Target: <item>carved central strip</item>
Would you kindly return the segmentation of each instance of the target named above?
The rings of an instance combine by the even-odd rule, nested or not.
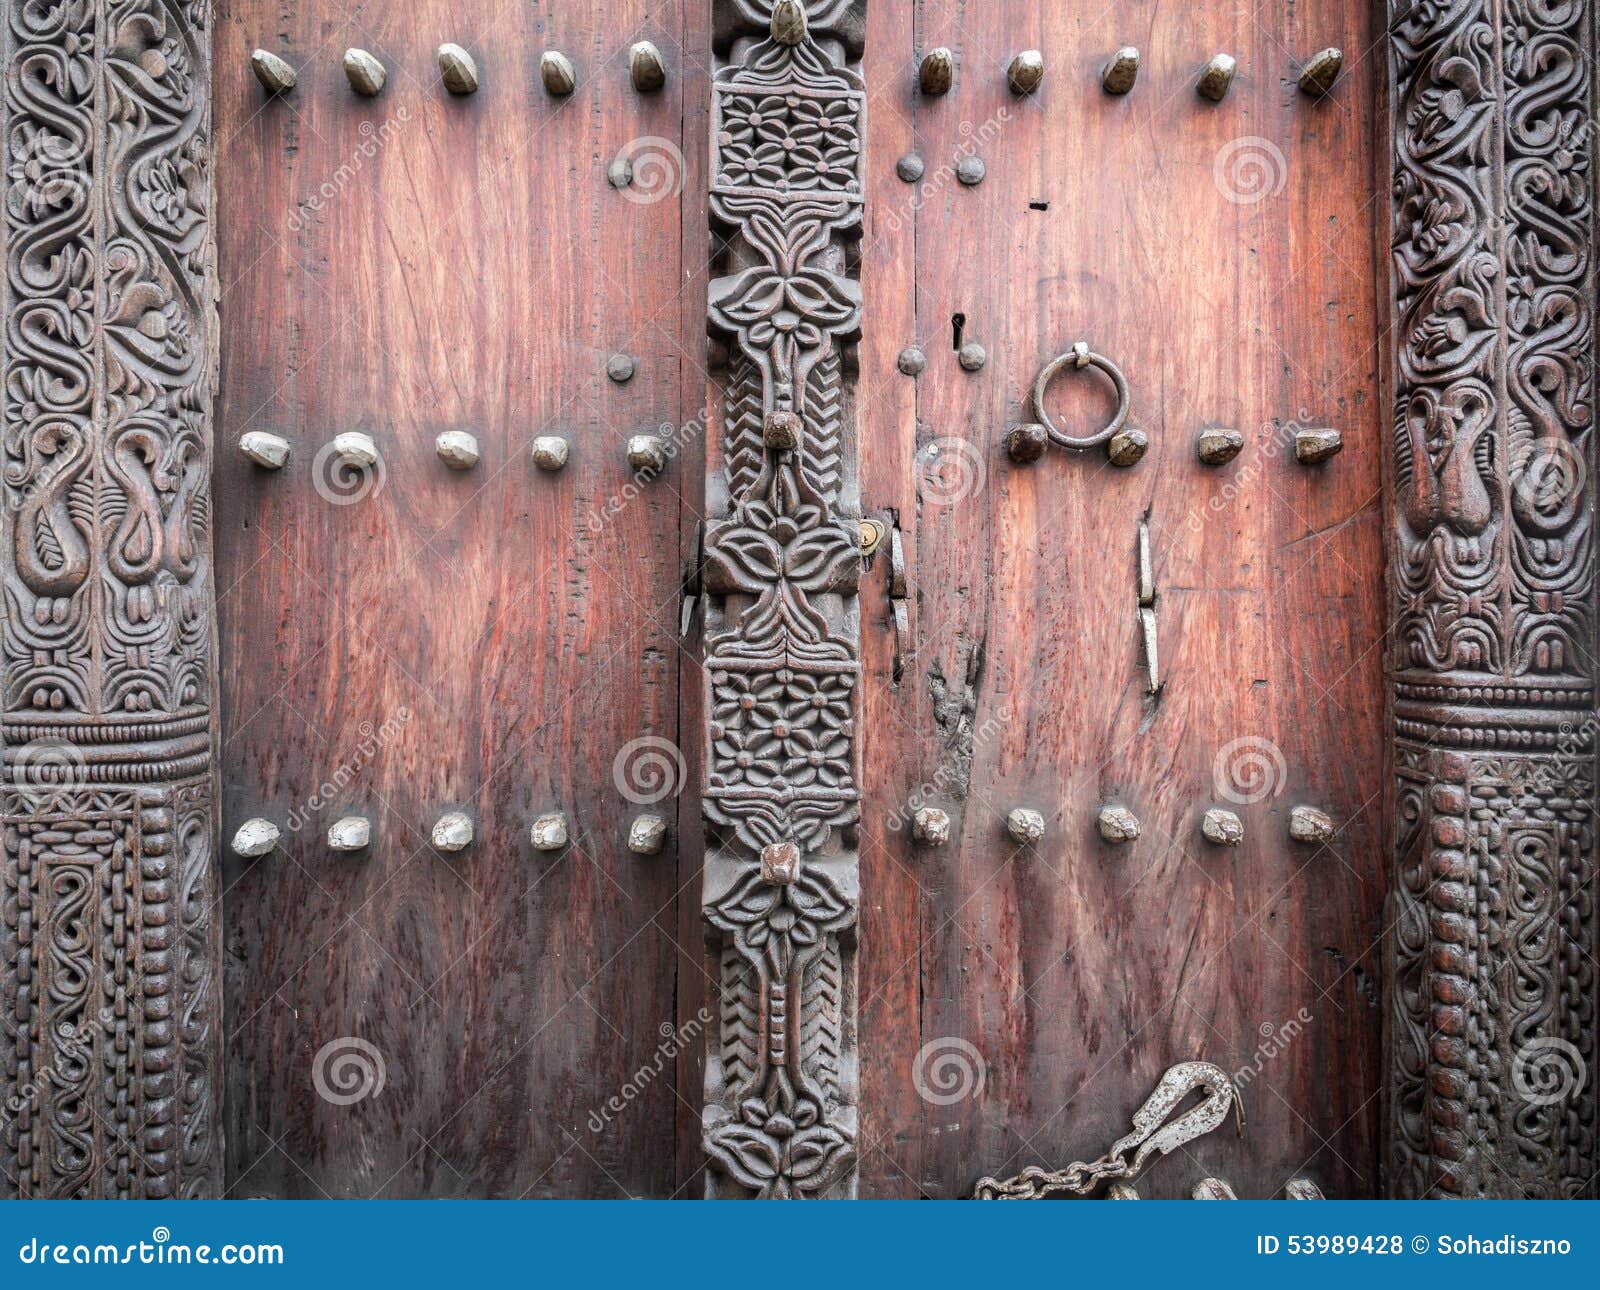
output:
[[[704,910],[713,935],[721,1000],[708,1063],[704,1123],[711,1196],[852,1196],[856,1176],[855,933],[858,896],[856,708],[860,674],[856,591],[860,567],[859,516],[846,512],[855,473],[840,350],[860,333],[860,290],[847,271],[847,242],[860,234],[865,95],[849,49],[834,27],[852,8],[835,2],[824,21],[793,0],[721,0],[736,29],[713,83],[710,211],[729,248],[709,291],[711,332],[731,342],[719,470],[710,482],[704,584],[709,596],[705,666],[708,701]]]

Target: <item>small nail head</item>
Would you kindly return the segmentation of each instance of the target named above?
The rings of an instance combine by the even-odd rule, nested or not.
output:
[[[1124,806],[1113,804],[1102,807],[1098,815],[1097,826],[1101,838],[1108,843],[1121,844],[1137,840],[1140,835],[1140,823],[1131,810]]]
[[[281,836],[279,828],[270,821],[259,817],[246,820],[236,832],[232,840],[232,851],[241,858],[258,858],[272,852],[277,846]]]
[[[1031,49],[1019,52],[1011,61],[1008,68],[1008,85],[1013,94],[1024,95],[1031,94],[1037,90],[1042,82],[1045,70],[1043,57],[1040,51]]]
[[[660,52],[652,42],[642,40],[631,47],[629,53],[630,74],[635,90],[640,93],[652,93],[660,90],[666,82],[666,69]]]
[[[431,832],[431,841],[434,848],[442,852],[453,853],[462,851],[474,841],[474,826],[470,816],[460,811],[444,813],[435,823]]]
[[[627,157],[618,155],[609,165],[607,169],[607,182],[615,189],[625,189],[631,185],[633,178],[633,168],[631,162]]]
[[[1124,95],[1130,92],[1135,85],[1140,64],[1140,53],[1136,47],[1127,46],[1119,49],[1104,66],[1101,79],[1104,92],[1113,95]]]
[[[478,90],[480,83],[477,65],[469,52],[458,44],[444,43],[437,50],[437,60],[443,83],[450,93],[460,95],[470,95]]]
[[[630,852],[637,855],[657,855],[663,850],[668,831],[668,823],[661,815],[647,813],[637,816],[630,824],[627,846]]]
[[[370,845],[371,835],[371,823],[367,818],[358,816],[344,817],[335,822],[327,831],[327,844],[330,850],[342,853],[354,853],[365,849]]]
[[[1231,87],[1237,71],[1237,62],[1232,56],[1219,53],[1211,58],[1202,70],[1196,85],[1198,94],[1209,101],[1220,102],[1225,98]]]
[[[1129,427],[1120,431],[1109,440],[1107,447],[1108,457],[1112,464],[1119,467],[1130,467],[1141,461],[1148,449],[1149,443],[1147,435],[1141,429]]]
[[[971,187],[976,186],[982,182],[986,174],[986,166],[982,159],[973,153],[961,158],[957,165],[956,172],[959,182],[965,186]]]
[[[576,74],[574,65],[564,53],[554,50],[547,50],[542,54],[540,63],[541,79],[545,89],[550,94],[556,96],[566,96],[574,91],[576,84]]]
[[[1336,835],[1333,819],[1323,810],[1307,805],[1296,805],[1290,810],[1289,833],[1292,840],[1299,843],[1317,844],[1329,842]]]
[[[350,87],[359,94],[370,97],[380,94],[385,87],[387,76],[386,70],[382,62],[369,52],[359,48],[351,48],[346,51],[343,58],[343,65]]]
[[[793,451],[799,447],[803,423],[799,415],[792,411],[780,409],[767,414],[763,424],[763,440],[766,448],[777,451]]]
[[[771,885],[790,885],[798,880],[801,867],[801,854],[798,845],[791,841],[766,845],[760,853],[761,872],[762,880]]]
[[[914,152],[902,155],[896,162],[896,173],[901,180],[907,183],[913,183],[921,179],[925,173],[925,163],[920,155]]]
[[[569,458],[569,446],[567,440],[559,436],[545,435],[536,437],[532,446],[533,460],[540,469],[552,472],[559,471],[565,467]]]
[[[980,344],[970,341],[963,344],[958,352],[958,361],[963,370],[970,372],[978,372],[986,365],[988,357],[985,348]]]
[[[1327,47],[1314,54],[1305,64],[1298,79],[1298,86],[1301,91],[1313,97],[1320,97],[1330,92],[1342,68],[1342,51],[1337,47]]]
[[[1244,445],[1244,435],[1235,429],[1223,427],[1209,427],[1201,431],[1197,439],[1196,448],[1198,458],[1204,465],[1215,466],[1226,464],[1238,456]]]
[[[664,469],[667,459],[665,446],[656,435],[642,434],[629,438],[627,450],[627,460],[634,469],[643,472],[656,473]]]
[[[475,436],[465,431],[452,430],[440,433],[436,438],[436,453],[444,464],[454,470],[468,470],[477,464],[480,458],[480,446]]]
[[[279,470],[287,463],[290,453],[290,442],[281,436],[263,431],[250,431],[241,436],[238,444],[241,454],[248,460],[265,470]]]
[[[923,807],[916,811],[913,818],[913,836],[916,842],[929,848],[942,847],[948,844],[951,836],[951,819],[945,810],[933,807]]]
[[[1007,832],[1015,842],[1025,845],[1036,843],[1044,838],[1047,824],[1039,811],[1029,808],[1015,808],[1008,815],[1006,824]]]
[[[807,16],[804,4],[797,0],[775,0],[770,18],[770,34],[775,42],[788,46],[797,46],[805,40],[807,33]]]
[[[897,367],[902,374],[914,377],[920,375],[926,366],[926,356],[920,348],[915,346],[909,346],[901,350],[897,358]]]
[[[1244,827],[1238,815],[1232,811],[1222,808],[1211,808],[1206,811],[1202,820],[1202,833],[1207,840],[1215,845],[1235,847],[1241,843],[1244,836]]]
[[[375,443],[371,436],[361,432],[349,431],[337,435],[333,442],[334,453],[342,464],[359,469],[364,469],[376,465],[379,459],[379,454]]]
[[[930,51],[922,59],[919,68],[919,85],[924,94],[934,96],[947,94],[953,86],[954,58],[950,48],[940,46]]]
[[[1301,464],[1310,466],[1324,463],[1338,454],[1342,449],[1342,436],[1339,430],[1331,428],[1302,428],[1296,431],[1294,442],[1295,457]]]
[[[631,356],[625,353],[614,353],[609,357],[606,368],[608,377],[615,383],[623,384],[629,381],[635,373],[636,368],[635,361]]]
[[[1042,425],[1035,423],[1024,423],[1013,427],[1006,432],[1004,444],[1009,457],[1016,464],[1027,464],[1038,461],[1044,456],[1049,442],[1047,429]]]
[[[250,60],[252,70],[258,81],[267,92],[273,94],[285,94],[293,90],[297,83],[297,73],[289,63],[277,54],[264,49],[255,49]]]
[[[552,812],[539,816],[531,825],[530,840],[533,848],[542,852],[552,852],[559,851],[567,845],[569,839],[567,822],[564,813]]]

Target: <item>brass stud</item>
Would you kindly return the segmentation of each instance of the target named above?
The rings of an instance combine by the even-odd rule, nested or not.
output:
[[[625,353],[615,353],[610,356],[607,362],[607,375],[615,383],[624,384],[632,378],[636,370],[635,360],[629,355]]]
[[[950,91],[953,85],[954,59],[950,49],[942,46],[929,51],[921,61],[919,69],[919,84],[923,94],[933,96],[944,95]]]
[[[1010,428],[1004,437],[1004,445],[1009,458],[1017,464],[1029,464],[1042,458],[1048,447],[1048,432],[1044,426],[1036,423],[1024,423]]]
[[[1244,445],[1244,436],[1235,429],[1223,427],[1209,427],[1202,430],[1196,441],[1197,456],[1201,463],[1210,466],[1219,466],[1230,462],[1238,456]]]
[[[803,425],[800,415],[792,411],[780,409],[767,414],[763,424],[763,440],[766,448],[777,451],[794,451],[799,447]]]
[[[1110,60],[1103,67],[1101,77],[1102,88],[1108,95],[1125,95],[1134,88],[1140,66],[1140,52],[1136,47],[1126,46],[1117,50]]]
[[[1237,1196],[1229,1184],[1220,1178],[1208,1177],[1196,1184],[1191,1193],[1193,1200],[1238,1200]]]
[[[1135,428],[1125,428],[1113,436],[1107,444],[1108,457],[1112,464],[1119,467],[1130,467],[1138,463],[1144,456],[1149,446],[1148,436],[1142,430]]]
[[[1297,1178],[1289,1181],[1285,1186],[1285,1200],[1324,1200],[1325,1196],[1321,1189],[1309,1179]]]
[[[1342,450],[1342,436],[1339,430],[1331,428],[1302,428],[1295,431],[1294,450],[1296,458],[1301,464],[1309,466],[1322,464],[1334,457]]]
[[[1226,97],[1234,80],[1237,68],[1237,61],[1231,55],[1220,53],[1211,58],[1202,69],[1196,85],[1197,92],[1201,97],[1213,102],[1220,102]]]
[[[279,470],[286,464],[290,453],[290,444],[284,437],[275,434],[258,431],[250,431],[241,436],[238,444],[241,454],[256,465],[266,470]]]
[[[243,823],[233,837],[231,845],[235,854],[242,858],[257,858],[269,854],[277,847],[281,835],[277,825],[263,818],[252,818]]]
[[[261,86],[269,93],[277,95],[286,94],[293,90],[297,83],[297,73],[291,65],[277,54],[264,49],[255,49],[250,58],[251,68]]]
[[[328,830],[326,840],[330,850],[341,853],[352,853],[364,850],[371,844],[371,823],[367,818],[358,816],[340,818]]]
[[[801,855],[798,845],[791,841],[764,846],[760,854],[762,881],[774,885],[787,885],[797,882],[801,867]]]
[[[365,49],[351,48],[344,53],[343,67],[351,88],[359,94],[369,97],[377,96],[385,87],[387,74],[383,63]]]
[[[805,6],[798,0],[775,0],[770,21],[770,32],[773,40],[781,45],[794,46],[801,44],[806,39],[808,22]]]
[[[535,463],[541,470],[552,472],[559,471],[565,467],[569,458],[569,446],[567,440],[560,436],[549,435],[535,437],[532,447],[532,456]]]
[[[477,65],[468,51],[458,44],[444,43],[437,49],[437,60],[443,83],[450,94],[469,95],[478,91],[480,83]]]
[[[452,430],[440,433],[435,440],[436,452],[441,461],[452,470],[468,470],[475,466],[480,459],[479,443],[475,436],[465,431]]]
[[[474,841],[474,825],[469,815],[454,810],[443,815],[434,824],[431,833],[431,843],[436,850],[448,853],[461,852]]]
[[[630,824],[627,846],[630,852],[637,855],[657,855],[663,850],[668,830],[668,823],[661,815],[646,813],[636,817]]]
[[[559,851],[567,846],[569,838],[566,816],[560,812],[550,812],[541,815],[533,822],[530,832],[531,845],[536,850],[547,853]]]
[[[974,187],[982,182],[986,174],[986,165],[979,156],[969,154],[959,161],[956,168],[956,175],[959,182],[965,186]]]
[[[1328,47],[1314,54],[1303,67],[1298,79],[1299,90],[1314,97],[1323,96],[1330,92],[1342,69],[1342,51],[1337,47]]]
[[[1300,843],[1319,844],[1331,841],[1336,834],[1333,819],[1324,811],[1308,805],[1296,805],[1291,809],[1289,821],[1289,834],[1292,840]]]
[[[655,93],[664,86],[666,79],[666,70],[661,54],[655,45],[648,41],[641,41],[631,47],[629,53],[630,74],[634,88],[638,93]]]
[[[1046,829],[1046,823],[1041,813],[1029,808],[1015,808],[1008,814],[1006,825],[1007,832],[1013,840],[1020,844],[1026,845],[1036,843],[1044,837]]]
[[[944,810],[933,807],[922,807],[914,813],[912,833],[915,841],[921,845],[932,848],[942,847],[948,844],[951,834],[951,821],[949,816]]]
[[[548,49],[542,54],[540,64],[541,79],[547,93],[557,97],[570,95],[576,87],[576,73],[574,65],[563,52]]]
[[[1008,85],[1013,94],[1026,95],[1034,93],[1042,82],[1045,69],[1041,51],[1029,49],[1018,53],[1010,62],[1007,75]]]
[[[901,350],[897,358],[897,368],[903,374],[914,377],[919,375],[926,368],[926,357],[921,349],[915,346],[909,346]]]
[[[983,346],[975,342],[969,342],[963,344],[958,352],[958,362],[962,369],[968,372],[978,372],[987,364],[987,353]]]
[[[925,164],[922,158],[917,153],[908,153],[901,156],[896,163],[896,173],[901,180],[907,183],[913,183],[921,179],[925,173]]]
[[[860,549],[864,557],[870,555],[876,551],[885,536],[886,528],[882,521],[872,518],[865,518],[860,521],[859,536]]]
[[[629,465],[637,471],[652,474],[658,473],[665,467],[667,460],[666,447],[656,435],[642,434],[630,437],[627,447],[627,458]]]
[[[1207,840],[1215,845],[1235,847],[1241,843],[1244,836],[1244,828],[1239,816],[1232,811],[1222,808],[1211,808],[1206,811],[1202,820],[1202,833]]]
[[[1121,844],[1137,840],[1141,831],[1140,822],[1131,810],[1122,805],[1112,804],[1103,807],[1098,814],[1097,825],[1100,836],[1106,843]]]

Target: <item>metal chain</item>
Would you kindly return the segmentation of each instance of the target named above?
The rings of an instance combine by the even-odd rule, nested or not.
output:
[[[1008,1179],[981,1178],[975,1187],[975,1200],[1034,1200],[1061,1193],[1088,1195],[1105,1182],[1134,1179],[1150,1161],[1208,1133],[1223,1123],[1230,1109],[1235,1110],[1241,1135],[1244,1115],[1236,1089],[1228,1075],[1217,1066],[1203,1062],[1187,1062],[1168,1069],[1151,1095],[1133,1116],[1133,1131],[1116,1142],[1104,1156],[1090,1163],[1076,1162],[1054,1172],[1035,1165]],[[1168,1123],[1168,1117],[1193,1091],[1205,1094],[1200,1103]]]

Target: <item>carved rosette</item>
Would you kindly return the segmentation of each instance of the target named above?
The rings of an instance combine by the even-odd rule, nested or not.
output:
[[[1594,17],[1585,0],[1462,0],[1391,5],[1393,407],[1391,671],[1395,728],[1395,856],[1386,922],[1386,1193],[1397,1196],[1594,1196],[1596,1192],[1596,872],[1594,442]]]
[[[215,348],[208,0],[4,0],[5,327],[3,357],[3,695],[3,885],[0,889],[0,1066],[16,1113],[0,1116],[0,1194],[58,1198],[210,1196],[222,1190],[216,1100],[221,1046],[213,725],[214,598],[210,565],[209,473]]]
[[[860,4],[818,6],[801,22],[790,3],[774,23],[771,3],[723,0],[718,6],[718,49],[728,58],[713,81],[710,209],[728,250],[709,291],[710,328],[730,343],[719,469],[710,477],[704,584],[709,597],[705,667],[708,722],[704,809],[708,832],[703,898],[720,994],[718,1024],[709,1049],[704,1125],[711,1196],[825,1197],[853,1195],[856,1175],[855,932],[858,897],[856,704],[860,672],[857,588],[861,560],[854,488],[855,467],[841,349],[860,332],[860,290],[849,274],[848,242],[860,235],[865,96],[858,71]]]

